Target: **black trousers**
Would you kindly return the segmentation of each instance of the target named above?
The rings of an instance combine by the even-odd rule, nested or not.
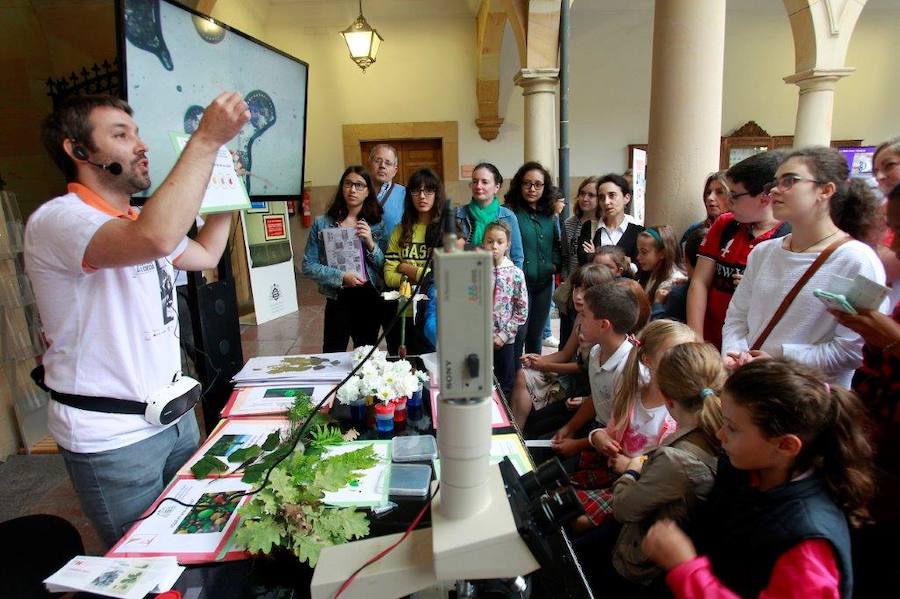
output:
[[[493,352],[494,374],[505,397],[509,398],[514,384],[516,370],[515,365],[515,343],[509,343],[498,349],[495,347]]]
[[[337,299],[326,299],[324,318],[323,352],[327,353],[347,351],[348,342],[352,339],[354,348],[365,345],[374,345],[377,340],[380,326],[379,316],[382,311],[382,301],[380,293],[369,283],[358,287],[345,288],[340,291]]]

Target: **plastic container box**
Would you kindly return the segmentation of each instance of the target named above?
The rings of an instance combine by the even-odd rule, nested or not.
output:
[[[430,462],[438,456],[436,440],[433,435],[421,435],[419,436],[399,436],[393,438],[392,453],[393,462]]]
[[[424,497],[428,495],[430,487],[432,469],[430,465],[412,464],[393,464],[391,470],[390,495],[417,497]]]

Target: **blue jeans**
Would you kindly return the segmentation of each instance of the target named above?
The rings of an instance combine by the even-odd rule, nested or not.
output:
[[[111,547],[127,531],[131,522],[140,516],[162,492],[177,472],[199,447],[199,432],[194,412],[188,412],[175,424],[151,437],[124,447],[96,453],[76,453],[60,448],[71,481],[79,497],[82,509],[97,529],[104,543]]]

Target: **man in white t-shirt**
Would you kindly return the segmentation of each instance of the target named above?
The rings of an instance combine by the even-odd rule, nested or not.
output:
[[[210,215],[194,241],[185,236],[197,215],[219,148],[237,134],[250,115],[245,102],[238,93],[223,93],[208,106],[199,126],[168,176],[140,211],[129,207],[130,195],[150,188],[147,147],[141,140],[129,105],[110,96],[77,96],[65,102],[45,120],[42,131],[44,144],[69,181],[67,194],[43,203],[28,220],[25,235],[24,265],[32,283],[48,344],[44,359],[45,383],[52,391],[47,423],[59,446],[83,509],[108,545],[114,543],[153,501],[196,448],[200,436],[192,410],[165,426],[151,424],[141,413],[127,413],[121,407],[138,408],[180,376],[177,305],[174,292],[174,269],[200,270],[216,266],[228,240],[231,213]]]

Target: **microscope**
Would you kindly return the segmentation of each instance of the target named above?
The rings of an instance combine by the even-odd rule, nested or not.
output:
[[[527,586],[523,577],[537,571],[555,597],[579,598],[592,596],[562,525],[582,513],[582,508],[561,465],[555,459],[520,477],[508,459],[494,466],[489,463],[491,436],[491,397],[493,386],[493,290],[491,253],[481,250],[466,251],[458,248],[450,201],[445,209],[443,248],[435,248],[434,265],[437,305],[437,356],[440,397],[438,404],[438,449],[441,461],[440,486],[431,504],[431,527],[412,531],[407,539],[374,564],[362,570],[341,596],[346,598],[401,597],[425,589],[439,589],[454,583],[458,596],[474,597],[480,580],[501,581],[510,592],[524,592]],[[332,598],[347,577],[369,559],[397,541],[402,533],[323,548],[310,586],[313,599]]]

